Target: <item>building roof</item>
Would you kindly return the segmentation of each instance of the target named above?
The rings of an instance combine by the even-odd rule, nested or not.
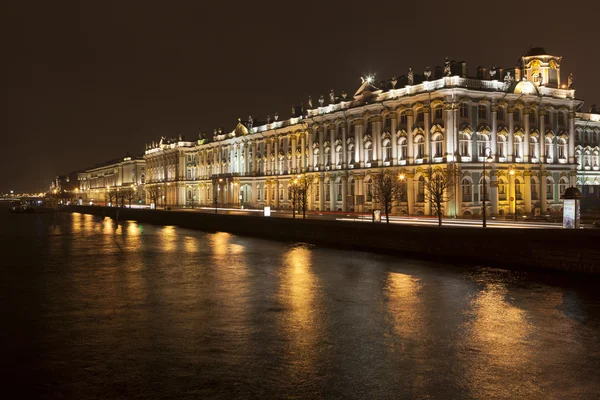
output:
[[[538,56],[543,55],[549,55],[549,54],[544,48],[540,47],[531,47],[524,55],[524,57]]]

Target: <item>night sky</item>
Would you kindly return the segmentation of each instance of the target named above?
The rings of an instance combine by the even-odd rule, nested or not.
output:
[[[333,88],[337,93],[345,89],[351,96],[360,84],[360,76],[375,72],[377,80],[403,75],[411,66],[418,74],[427,66],[442,65],[445,57],[468,62],[470,75],[475,75],[477,65],[511,68],[531,45],[544,47],[549,53],[564,56],[561,66],[562,79],[573,71],[577,98],[585,100],[583,112],[592,104],[600,104],[600,27],[595,1],[570,2],[474,1],[410,2],[327,1],[311,2],[289,1],[145,1],[5,1],[0,7],[2,38],[2,142],[0,191],[45,191],[53,177],[115,158],[143,152],[145,143],[180,134],[195,140],[200,129],[210,135],[216,126],[231,130],[239,117],[245,120],[250,112],[256,120],[278,112],[281,118],[289,118],[292,104],[306,103],[309,93],[315,100]]]

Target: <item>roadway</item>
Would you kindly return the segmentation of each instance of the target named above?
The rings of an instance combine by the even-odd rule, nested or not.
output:
[[[562,223],[556,223],[540,221],[532,222],[521,220],[501,220],[488,218],[487,225],[490,228],[542,229],[562,229]],[[317,212],[311,211],[306,214],[306,219],[323,219],[350,222],[367,222],[372,223],[372,216],[369,214],[347,213],[339,212]],[[390,223],[418,226],[438,226],[438,221],[436,217],[412,217],[390,216]],[[442,218],[442,227],[482,227],[482,220]],[[230,215],[263,215],[263,209],[218,208],[216,213]],[[195,208],[172,208],[173,210],[191,212],[215,213],[215,207],[199,207]],[[277,210],[271,209],[271,217],[284,218],[293,218],[293,213],[288,210]],[[302,218],[301,214],[296,213],[296,218]],[[382,214],[382,223],[385,223],[385,216]]]

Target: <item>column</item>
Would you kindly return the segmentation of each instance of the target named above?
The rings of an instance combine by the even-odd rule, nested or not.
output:
[[[313,140],[315,134],[315,130],[313,127],[313,132],[308,131],[310,132],[307,133],[308,137],[308,144],[309,149],[308,154],[308,165],[307,169],[310,171],[314,171],[314,157]]]
[[[305,133],[307,132],[301,133],[301,153],[300,162],[301,164],[298,168],[298,172],[302,172],[306,171],[306,166],[305,168],[307,155],[306,154],[306,137],[307,133]]]
[[[333,176],[330,176],[329,184],[330,194],[330,211],[336,211],[336,206],[335,208],[337,198],[336,193],[335,194],[336,183]]]
[[[374,164],[377,166],[382,165],[383,160],[382,147],[382,124],[381,117],[377,117],[378,120],[373,121],[373,141],[374,147],[373,151],[374,159]]]
[[[329,126],[329,130],[330,152],[330,164],[332,169],[335,169],[335,164],[336,166],[335,159],[336,152],[335,145],[335,132],[336,128],[334,123]]]
[[[357,139],[355,143],[355,147],[357,152],[357,156],[356,161],[359,162],[359,166],[362,168],[365,166],[363,137],[364,133],[364,122],[361,120],[357,120],[355,128],[357,133]]]
[[[347,194],[348,196],[347,189],[347,176],[345,172],[344,172],[342,176],[342,210],[343,212],[347,212]]]
[[[545,145],[545,117],[546,111],[540,108],[539,113],[539,134],[540,132],[539,139],[539,158],[541,163],[546,163]]]
[[[568,150],[568,156],[569,164],[575,163],[575,112],[571,111],[568,115],[569,121],[569,129]]]
[[[414,115],[412,110],[406,110],[407,118],[407,154],[407,164],[414,164],[414,159],[413,136],[413,123]]]
[[[327,127],[322,127],[322,128],[318,130],[317,134],[318,136],[319,146],[318,163],[319,171],[325,170],[324,169],[325,161],[324,150],[324,138],[326,131]]]
[[[444,138],[446,153],[446,162],[451,162],[455,160],[454,138],[455,134],[454,114],[453,110],[452,103],[444,103],[444,108],[446,120],[445,125],[446,130]]]
[[[540,204],[540,215],[545,215],[545,211],[547,207],[547,201],[546,194],[547,196],[546,185],[546,174],[541,171],[540,172]]]
[[[498,105],[492,105],[491,108],[492,123],[491,142],[491,155],[495,162],[498,160],[497,154],[497,117]],[[495,215],[497,212],[497,201],[496,203],[496,213],[492,212]],[[496,191],[497,193],[497,186]]]
[[[408,215],[414,215],[415,192],[414,189],[414,174],[406,174],[407,194]]]
[[[392,159],[389,165],[398,165],[398,160],[397,137],[397,114],[394,112],[390,113],[391,127],[390,137],[392,149]]]
[[[258,142],[254,141],[252,143],[252,172],[251,170],[253,176],[254,175],[256,174],[258,161],[257,160],[257,143]]]
[[[341,123],[342,131],[342,169],[346,169],[348,165],[347,154],[347,122],[345,121]]]
[[[291,162],[292,164],[292,171],[288,172],[290,173],[297,173],[297,167],[298,169],[297,162],[297,136],[295,133],[291,135],[291,148],[292,158]]]
[[[531,111],[527,109],[524,109],[523,115],[524,121],[524,130],[525,130],[524,134],[523,147],[523,161],[527,163],[527,162],[531,162],[531,160],[529,156],[529,144],[530,130],[530,126],[529,115]]]
[[[524,195],[525,207],[524,211],[527,215],[531,213],[531,202],[532,204],[531,197],[531,171],[525,171],[524,174]]]
[[[511,106],[507,108],[508,118],[508,129],[509,129],[507,141],[507,162],[513,162],[514,160],[513,154],[514,148],[513,144],[514,136],[514,107]]]
[[[324,175],[323,173],[319,173],[319,200],[319,209],[320,211],[324,211],[325,194],[324,191]]]
[[[272,172],[275,176],[281,173],[279,165],[280,165],[279,143],[280,141],[278,137],[274,137],[274,144],[275,164],[274,171]],[[277,192],[276,198],[278,198],[278,194]]]
[[[491,213],[493,216],[498,215],[498,179],[497,170],[492,166],[490,173],[490,192]]]
[[[274,182],[274,186],[273,190],[275,191],[274,202],[275,208],[279,208],[279,185],[280,183],[278,178],[275,178]]]
[[[431,125],[430,118],[430,106],[423,106],[424,118],[424,128],[425,134],[424,157],[424,162],[432,162],[431,142],[430,123]]]
[[[267,175],[271,175],[274,173],[271,169],[272,162],[271,159],[272,147],[272,142],[271,138],[267,138],[266,141],[266,152],[267,160],[266,173]]]

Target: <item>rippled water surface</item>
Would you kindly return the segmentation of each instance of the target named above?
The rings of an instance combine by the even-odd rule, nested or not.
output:
[[[568,279],[473,267],[450,266],[359,252],[326,249],[298,243],[282,243],[235,236],[225,233],[204,233],[172,227],[143,226],[134,221],[120,222],[82,214],[10,215],[0,209],[0,305],[2,313],[2,375],[8,387],[21,393],[17,398],[80,399],[305,398],[386,399],[596,399],[600,390],[600,311],[598,281]],[[508,250],[519,243],[507,243]]]

